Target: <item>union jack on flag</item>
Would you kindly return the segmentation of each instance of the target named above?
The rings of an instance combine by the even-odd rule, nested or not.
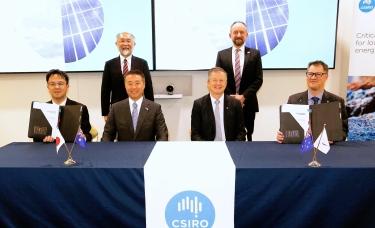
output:
[[[85,137],[81,129],[82,128],[79,128],[75,139],[75,143],[84,148],[87,149],[87,147]]]

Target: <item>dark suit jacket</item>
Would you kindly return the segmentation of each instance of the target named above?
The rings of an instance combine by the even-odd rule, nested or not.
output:
[[[191,141],[214,141],[216,133],[215,118],[211,102],[210,93],[194,101],[191,117]],[[243,111],[241,105],[240,101],[225,94],[224,99],[224,125],[226,141],[245,141],[245,137],[246,133],[244,123]]]
[[[83,132],[86,138],[86,141],[89,142],[92,140],[92,135],[89,133],[91,129],[91,125],[89,119],[89,115],[88,110],[86,106],[78,102],[71,100],[68,98],[67,97],[66,105],[80,105],[82,106],[81,123],[81,129]],[[34,139],[34,142],[41,142],[44,140]],[[52,104],[52,100],[46,102]]]
[[[261,58],[260,53],[258,50],[246,47],[245,48],[245,52],[244,65],[240,85],[239,94],[244,95],[245,99],[245,104],[244,109],[249,111],[258,112],[259,110],[258,102],[256,94],[263,82],[263,74]],[[227,75],[227,86],[224,93],[228,95],[232,94],[236,94],[236,91],[234,75],[232,60],[232,47],[218,52],[216,63],[216,67],[220,67],[226,71]]]
[[[348,130],[348,115],[346,111],[344,99],[338,96],[327,91],[324,91],[321,103],[334,102],[339,101],[341,105],[341,114],[342,122],[343,136],[343,140],[345,140],[347,136]],[[288,104],[299,104],[308,105],[308,92],[306,89],[306,91],[292,95],[290,96],[288,100]]]
[[[168,141],[168,131],[162,111],[160,105],[144,98],[139,113],[136,132],[134,132],[132,119],[129,102],[128,98],[124,100],[116,103],[112,107],[109,113],[107,121],[105,125],[103,134],[102,141],[114,141],[117,132],[118,134],[118,141]]]
[[[102,78],[101,93],[101,102],[102,116],[107,116],[109,112],[110,105],[129,97],[125,89],[124,80],[122,73],[120,60],[120,56],[119,56],[106,62],[105,65]],[[154,96],[151,77],[147,61],[138,57],[132,56],[131,63],[131,70],[137,69],[141,71],[145,76],[145,81],[146,83],[144,93],[145,98],[149,100],[154,101]]]

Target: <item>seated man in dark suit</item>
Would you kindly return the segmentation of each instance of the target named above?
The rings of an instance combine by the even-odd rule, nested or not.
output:
[[[75,101],[71,100],[67,97],[67,93],[69,88],[69,76],[63,71],[56,69],[52,69],[46,74],[47,88],[50,94],[51,94],[52,100],[46,103],[53,103],[61,106],[68,105],[81,105],[82,107],[81,129],[85,135],[86,141],[91,141],[93,136],[89,133],[91,129],[91,125],[89,119],[89,115],[87,107],[84,105]],[[51,136],[46,136],[43,140],[43,142],[53,142],[55,139]],[[34,139],[34,141],[42,141],[40,140]]]
[[[124,78],[125,88],[129,97],[126,99],[113,104],[108,116],[104,129],[102,141],[114,141],[117,133],[119,141],[168,141],[168,131],[160,105],[149,100],[143,97],[145,86],[145,77],[140,70],[132,70],[127,72]]]
[[[342,132],[343,137],[342,140],[345,141],[348,131],[348,116],[345,107],[345,103],[344,99],[340,97],[325,90],[325,83],[328,78],[328,65],[321,61],[309,62],[306,74],[306,80],[308,89],[306,91],[292,95],[288,98],[288,104],[294,104],[311,105],[337,101],[341,104]],[[281,144],[284,139],[284,136],[282,132],[278,131],[277,134],[277,142]],[[332,143],[332,141],[329,142]]]
[[[224,93],[227,83],[227,73],[221,68],[217,67],[211,69],[208,73],[208,77],[207,86],[210,93],[194,101],[191,117],[191,141],[245,141],[245,136],[246,134],[244,122],[243,111],[240,101]]]

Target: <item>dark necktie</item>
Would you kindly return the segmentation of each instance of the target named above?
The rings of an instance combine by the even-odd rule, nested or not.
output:
[[[236,94],[240,94],[239,93],[241,78],[241,72],[240,61],[240,57],[239,53],[240,49],[236,49],[235,52],[235,82],[236,90]]]
[[[128,60],[124,59],[123,72],[123,78],[128,71],[128,66],[127,61]]]
[[[318,104],[319,98],[317,97],[313,97],[310,99],[312,99],[314,103],[315,104],[313,105]]]

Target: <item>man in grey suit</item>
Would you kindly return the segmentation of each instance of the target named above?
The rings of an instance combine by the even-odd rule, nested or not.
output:
[[[342,129],[343,141],[345,140],[348,132],[348,116],[345,107],[345,103],[344,99],[340,97],[325,90],[325,83],[328,78],[328,65],[321,61],[317,60],[308,64],[307,72],[306,73],[307,91],[301,92],[290,96],[288,100],[288,104],[294,104],[311,105],[337,101],[340,102],[341,108]],[[277,134],[277,142],[281,144],[284,139],[284,136],[282,132],[278,131]],[[332,143],[332,141],[329,142]]]
[[[260,52],[255,49],[246,47],[244,44],[248,36],[246,24],[237,20],[231,25],[229,36],[233,43],[233,47],[218,52],[216,63],[216,67],[220,67],[224,69],[228,76],[228,84],[225,90],[225,94],[229,95],[241,101],[243,108],[245,125],[247,132],[247,137],[248,141],[252,141],[252,136],[254,128],[255,114],[259,109],[256,93],[260,88],[263,82],[263,73]]]
[[[149,100],[154,101],[154,96],[152,82],[147,61],[143,59],[134,56],[132,53],[134,46],[136,45],[134,37],[131,33],[126,32],[122,32],[117,35],[115,43],[120,53],[118,57],[112,59],[106,62],[105,65],[102,78],[101,93],[101,103],[102,115],[106,122],[111,105],[119,101],[126,99],[128,96],[123,85],[124,77],[127,71],[137,69],[141,71],[145,77],[145,81],[146,85],[145,87],[144,94],[145,98]]]
[[[243,112],[240,101],[224,93],[227,83],[227,73],[222,69],[218,67],[211,69],[208,73],[208,77],[207,86],[210,93],[194,101],[191,117],[191,141],[245,141],[246,130],[245,130]]]
[[[114,141],[117,133],[117,141],[168,141],[168,131],[160,105],[149,100],[143,97],[143,93],[145,88],[145,77],[140,70],[132,70],[127,72],[124,78],[125,88],[129,97],[122,101],[113,104],[108,116],[104,129],[102,141]]]

